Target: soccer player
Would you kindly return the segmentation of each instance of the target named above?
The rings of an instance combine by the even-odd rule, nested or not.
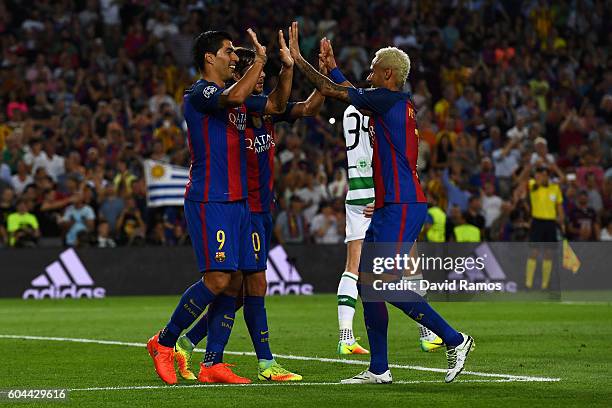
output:
[[[371,89],[356,88],[338,85],[312,67],[301,55],[298,40],[298,25],[295,21],[290,28],[289,47],[295,64],[323,95],[351,104],[357,108],[370,112],[370,125],[373,141],[373,161],[375,193],[375,205],[367,205],[365,214],[372,217],[364,242],[379,243],[389,242],[400,243],[414,243],[422,227],[427,211],[426,199],[420,186],[416,170],[418,141],[414,108],[409,94],[401,92],[409,73],[410,61],[405,52],[393,47],[380,49],[373,60],[368,81],[373,85]],[[390,302],[406,314],[441,337],[447,347],[448,369],[444,380],[451,383],[462,370],[473,344],[473,337],[457,332],[419,294],[411,293],[412,301]],[[364,302],[364,315],[371,351],[370,368],[343,383],[391,383],[392,377],[388,367],[387,342],[388,313],[384,302]],[[331,74],[341,77],[339,70]]]
[[[345,204],[346,212],[346,231],[347,257],[345,269],[341,277],[337,291],[339,331],[338,353],[342,355],[351,354],[368,354],[369,352],[358,343],[353,334],[353,320],[358,293],[359,264],[363,242],[370,223],[370,218],[365,217],[364,212],[366,205],[374,202],[374,183],[372,175],[372,147],[370,143],[368,126],[369,117],[364,115],[351,104],[345,111],[343,117],[343,128],[346,145],[348,166],[349,186]],[[442,340],[434,333],[425,327],[417,323],[420,335],[419,339],[421,350],[426,352],[433,351],[443,346]],[[322,46],[325,50],[321,58],[325,62],[327,71],[331,71],[337,68],[329,40],[323,39]],[[351,85],[347,80],[343,85]]]
[[[316,89],[304,102],[288,103],[284,114],[278,115],[263,115],[256,113],[250,114],[247,119],[246,138],[247,145],[248,201],[251,212],[251,221],[252,229],[251,238],[256,257],[257,264],[255,270],[245,271],[243,284],[244,298],[237,301],[236,310],[244,305],[244,317],[259,361],[258,376],[259,380],[276,381],[300,381],[302,376],[288,371],[275,361],[269,346],[269,332],[264,302],[267,286],[265,271],[267,266],[267,258],[273,227],[271,211],[273,204],[273,171],[275,148],[274,124],[283,121],[292,122],[298,118],[316,115],[324,102],[324,98]],[[204,314],[187,333],[179,338],[176,345],[176,358],[181,376],[187,379],[196,378],[191,370],[191,359],[194,347],[207,335],[208,315]],[[236,52],[239,58],[234,74],[234,80],[239,81],[255,61],[256,54],[253,50],[237,47]],[[262,72],[253,92],[256,96],[263,94],[265,74]],[[283,52],[289,58],[289,50],[280,31],[279,40]]]
[[[285,111],[293,72],[283,66],[280,74],[279,85],[268,97],[251,95],[266,62],[266,50],[258,41],[254,32],[248,29],[256,54],[252,67],[233,85],[226,88],[226,82],[232,79],[238,59],[229,34],[218,31],[210,31],[200,34],[194,42],[193,57],[201,76],[186,92],[184,98],[184,113],[188,128],[188,138],[191,157],[190,175],[185,194],[185,215],[199,269],[204,275],[184,293],[166,326],[146,343],[157,373],[167,384],[175,384],[177,379],[174,367],[174,347],[182,331],[186,329],[209,307],[208,329],[209,333],[205,356],[198,377],[199,382],[250,383],[249,379],[237,376],[222,362],[224,349],[233,326],[236,297],[242,286],[242,275],[239,270],[255,269],[255,255],[251,241],[250,213],[247,206],[246,143],[245,132],[248,112],[279,114]]]

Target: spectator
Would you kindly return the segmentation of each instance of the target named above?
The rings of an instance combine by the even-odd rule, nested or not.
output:
[[[532,155],[530,160],[530,164],[537,167],[542,166],[547,167],[555,162],[553,155],[548,152],[547,142],[545,138],[541,137],[537,137],[534,142],[535,151]]]
[[[32,183],[33,179],[29,173],[28,174],[28,169],[26,164],[24,160],[20,160],[17,165],[17,173],[12,176],[11,183],[17,195],[21,195],[26,186]]]
[[[0,246],[8,244],[8,233],[6,228],[7,226],[8,216],[15,211],[14,200],[15,196],[14,191],[10,188],[6,188],[0,192]]]
[[[579,190],[576,205],[568,215],[568,238],[575,241],[594,241],[599,238],[601,229],[598,221],[596,211],[592,208],[588,207],[589,196],[587,190]]]
[[[65,172],[65,158],[56,154],[56,145],[54,140],[47,140],[44,145],[44,152],[33,161],[33,173],[39,168],[43,168],[47,174],[51,177],[53,181],[57,181],[58,177]]]
[[[529,129],[525,125],[525,121],[524,117],[518,117],[515,126],[508,130],[507,135],[508,138],[513,139],[517,138],[520,142],[528,136]]]
[[[461,167],[453,166],[451,175],[449,177],[449,169],[444,169],[442,180],[448,199],[448,207],[449,209],[454,206],[458,206],[461,211],[467,210],[468,206],[468,202],[471,195],[465,188],[465,184],[462,179]]]
[[[116,230],[117,221],[124,208],[125,204],[124,200],[116,194],[115,187],[109,183],[104,189],[104,197],[102,200],[98,214],[100,218],[108,222],[110,230],[113,234]]]
[[[279,214],[276,220],[274,232],[277,240],[280,244],[297,244],[306,242],[307,236],[307,224],[302,209],[304,204],[298,195],[291,197],[289,207],[284,211]]]
[[[484,239],[484,231],[486,223],[485,218],[482,214],[482,202],[479,196],[474,195],[469,198],[468,202],[468,206],[467,210],[463,214],[463,218],[465,222],[472,225],[476,227],[480,230],[479,236]]]
[[[152,245],[157,246],[163,246],[167,245],[166,236],[164,227],[164,223],[161,221],[157,221],[154,225],[148,238],[147,242]]]
[[[603,201],[597,181],[594,173],[588,173],[586,176],[586,189],[588,196],[588,206],[593,209],[597,212],[600,212],[603,208]]]
[[[102,220],[98,225],[97,230],[97,248],[115,248],[116,244],[114,240],[111,236],[110,224],[106,221]]]
[[[16,211],[10,214],[7,218],[7,228],[9,243],[10,246],[19,247],[33,247],[37,245],[37,241],[40,235],[38,220],[34,215],[28,212],[28,206],[26,200],[22,198],[23,199],[18,200],[16,206]]]
[[[95,216],[95,212],[90,206],[85,204],[82,191],[75,194],[73,204],[67,207],[62,218],[62,227],[66,230],[65,241],[66,245],[71,246],[77,245],[77,238],[82,231],[89,233],[94,232]]]
[[[157,84],[156,93],[149,100],[149,109],[152,114],[155,121],[161,113],[161,108],[162,104],[166,104],[170,106],[171,110],[176,114],[179,112],[178,107],[174,99],[167,94],[166,89],[166,85],[162,82]]]
[[[136,176],[131,173],[128,167],[126,162],[123,160],[119,160],[117,164],[117,173],[113,180],[116,191],[118,195],[128,194],[128,195],[132,193],[132,183],[136,180]]]
[[[343,213],[336,213],[329,202],[322,202],[320,206],[320,213],[315,216],[314,217],[310,226],[310,235],[314,238],[314,242],[318,244],[337,244],[342,242],[344,235],[344,230],[345,226]]]
[[[295,194],[304,202],[306,207],[303,212],[305,218],[310,223],[319,210],[319,206],[322,201],[328,199],[328,194],[325,185],[319,183],[312,174],[308,173],[304,178],[303,187],[296,191]]]
[[[428,211],[424,225],[425,236],[426,236],[428,242],[445,242],[446,238],[446,229],[447,215],[438,205],[438,197],[434,194],[430,194],[428,197],[429,206]]]
[[[495,188],[492,182],[486,182],[484,185],[482,197],[482,210],[484,215],[485,223],[485,228],[488,229],[490,228],[495,220],[501,216],[502,208],[503,203],[501,198],[495,194]]]
[[[9,187],[12,186],[12,182],[13,182],[11,174],[11,170],[9,166],[8,165],[4,163],[0,163],[0,185],[3,183],[8,185]]]
[[[138,245],[144,242],[145,234],[145,225],[140,211],[136,205],[135,199],[131,197],[126,199],[124,208],[117,220],[115,229],[118,233],[120,245]]]
[[[481,229],[468,222],[463,214],[459,213],[456,217],[454,222],[453,233],[453,241],[460,243],[471,242],[481,242]]]
[[[470,180],[470,184],[475,187],[479,188],[483,188],[486,183],[492,183],[495,190],[495,185],[496,179],[491,159],[486,156],[481,159],[480,167],[480,171],[472,176]]]
[[[334,180],[328,185],[327,189],[332,199],[339,198],[343,198],[346,196],[348,189],[348,183],[346,171],[343,167],[335,170],[334,176]]]
[[[433,151],[432,158],[432,167],[439,169],[446,169],[449,165],[449,161],[452,155],[453,151],[453,147],[451,143],[450,136],[451,135],[447,132],[444,131],[439,133],[436,137],[437,141],[436,147]]]
[[[2,163],[8,166],[11,172],[16,172],[17,168],[17,163],[22,160],[24,155],[24,151],[21,145],[21,136],[19,132],[14,132],[6,137],[5,143],[6,145],[2,155]]]
[[[512,176],[519,167],[521,153],[517,147],[519,143],[519,138],[506,140],[503,148],[495,150],[492,155],[495,166],[495,174],[498,184],[501,197],[506,199],[510,197],[512,185]]]

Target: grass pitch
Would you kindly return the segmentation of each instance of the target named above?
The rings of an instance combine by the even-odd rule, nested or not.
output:
[[[256,378],[256,358],[250,354],[226,354],[225,361],[236,364],[236,373],[253,378],[255,386],[195,386],[192,382],[180,381],[178,386],[165,386],[157,377],[144,345],[149,337],[164,325],[176,304],[178,297],[138,297],[95,300],[46,300],[40,301],[0,300],[0,348],[3,358],[0,380],[0,389],[69,389],[67,402],[0,401],[0,405],[35,406],[50,404],[84,407],[113,406],[146,407],[167,406],[178,407],[319,406],[433,407],[552,406],[610,406],[612,399],[612,354],[610,346],[612,335],[612,305],[608,303],[521,303],[517,302],[477,303],[438,303],[434,305],[455,327],[472,335],[477,346],[470,356],[465,369],[476,374],[463,374],[452,384],[443,383],[444,374],[434,370],[446,368],[444,352],[424,353],[418,349],[416,325],[408,318],[390,305],[389,350],[390,362],[404,367],[392,369],[395,385],[338,385],[339,380],[354,375],[366,367],[367,355],[338,361],[335,353],[337,338],[336,301],[332,294],[307,297],[271,297],[267,301],[272,351],[285,367],[304,376],[305,385],[282,385],[258,382]],[[231,352],[253,352],[240,311],[227,350]],[[363,337],[362,344],[368,346],[361,313],[358,309],[354,331]],[[30,339],[2,336],[41,336]]]

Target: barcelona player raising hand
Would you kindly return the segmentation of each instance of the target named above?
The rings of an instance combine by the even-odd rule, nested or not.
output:
[[[416,167],[418,140],[414,107],[409,94],[402,91],[410,69],[410,61],[407,54],[395,47],[389,47],[378,50],[371,64],[371,72],[367,78],[372,87],[368,89],[339,85],[346,81],[337,68],[330,73],[334,81],[323,75],[310,65],[302,56],[299,48],[298,25],[295,21],[290,28],[289,48],[296,66],[323,95],[351,104],[360,110],[367,111],[370,118],[369,126],[373,142],[373,170],[375,193],[375,207],[366,207],[367,216],[373,217],[363,242],[370,243],[414,243],[421,229],[427,213],[427,203],[419,182]],[[448,367],[445,382],[451,382],[462,371],[467,357],[473,345],[473,338],[455,330],[418,294],[412,292],[409,301],[390,302],[410,317],[437,334],[446,343]],[[371,351],[370,368],[343,383],[391,383],[392,377],[388,367],[387,342],[388,313],[384,302],[364,302],[364,315]]]
[[[185,215],[199,270],[204,275],[185,291],[169,321],[163,329],[149,340],[147,347],[159,377],[169,385],[178,382],[174,366],[174,348],[178,337],[209,307],[209,336],[204,360],[200,366],[198,378],[199,382],[250,383],[249,379],[238,376],[223,361],[223,352],[234,323],[236,297],[242,285],[242,274],[238,271],[255,269],[255,255],[251,241],[251,223],[247,200],[246,147],[245,132],[248,112],[279,114],[284,112],[289,94],[292,73],[282,68],[278,87],[268,96],[251,96],[266,62],[266,49],[258,41],[254,32],[249,28],[248,32],[255,51],[254,62],[241,78],[231,86],[226,87],[226,82],[232,79],[238,60],[230,35],[219,31],[209,31],[201,34],[195,39],[193,51],[194,63],[202,76],[184,94],[184,113],[188,128],[188,139],[191,158],[190,175],[185,194]]]

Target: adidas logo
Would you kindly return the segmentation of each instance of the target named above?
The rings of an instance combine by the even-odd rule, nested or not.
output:
[[[286,295],[290,294],[303,295],[313,295],[313,285],[302,283],[302,278],[296,268],[289,260],[287,254],[281,245],[277,245],[269,251],[267,264],[266,277],[268,285],[267,292],[270,295]]]
[[[466,280],[470,282],[501,282],[503,286],[503,291],[513,293],[517,292],[518,286],[516,282],[508,279],[508,278],[491,247],[486,243],[482,243],[474,249],[473,254],[483,260],[484,265],[484,269],[480,270],[475,267],[466,270],[462,275],[455,272],[451,272],[448,277],[451,280]]]
[[[104,298],[106,294],[106,290],[101,287],[93,287],[94,283],[90,275],[74,250],[72,248],[60,253],[59,260],[52,263],[45,268],[45,272],[31,281],[32,288],[25,290],[22,296],[23,299],[38,299],[49,298],[53,299],[66,298]]]

